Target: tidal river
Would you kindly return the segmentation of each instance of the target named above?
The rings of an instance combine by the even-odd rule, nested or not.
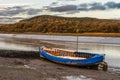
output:
[[[0,49],[8,49],[25,50],[37,50],[37,47],[33,46],[34,45],[28,42],[27,44],[23,42],[22,41],[18,43],[14,38],[19,39],[30,39],[39,40],[45,43],[49,43],[54,44],[63,45],[65,46],[64,49],[75,50],[77,50],[77,37],[75,36],[61,36],[45,35],[36,35],[20,34],[0,34]],[[119,70],[120,70],[120,38],[110,37],[93,37],[83,36],[79,36],[78,39],[78,50],[80,51],[84,51],[88,52],[104,54],[106,55],[105,57],[107,64],[108,62],[109,67],[114,67]],[[12,42],[11,40],[12,38]]]

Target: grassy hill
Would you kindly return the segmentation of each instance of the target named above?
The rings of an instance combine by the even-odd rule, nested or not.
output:
[[[120,33],[120,21],[118,20],[111,20],[103,19],[91,18],[85,17],[81,18],[77,18],[61,17],[45,15],[41,15],[43,16],[38,16],[31,18],[23,20],[21,20],[21,21],[14,24],[2,25],[0,27],[0,32],[4,33],[5,32],[9,33],[13,32],[20,33],[27,32],[31,32],[48,33],[76,33],[77,28],[79,30],[78,33],[94,33],[92,32],[97,33],[95,32],[100,33]]]

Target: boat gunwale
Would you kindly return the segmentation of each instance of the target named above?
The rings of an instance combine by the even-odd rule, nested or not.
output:
[[[52,55],[49,53],[45,51],[42,51],[40,54],[42,55],[43,57],[47,58],[48,60],[53,61],[53,62],[62,63],[62,64],[70,64],[70,65],[95,65],[98,64],[99,62],[103,62],[104,61],[104,59],[103,57],[102,54],[95,54],[95,56],[92,57],[92,58],[87,58],[87,59],[68,59],[68,58],[62,58]],[[101,58],[101,59],[99,59],[97,61],[94,61],[95,59],[97,59],[97,58]],[[42,54],[41,53],[42,53]],[[93,62],[92,61],[93,61]]]

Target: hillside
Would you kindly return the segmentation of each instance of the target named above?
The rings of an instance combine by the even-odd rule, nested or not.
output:
[[[43,16],[37,16],[29,19],[21,20],[21,21],[14,24],[10,24],[2,25],[0,27],[0,32],[5,32],[9,33],[14,32],[20,33],[25,32],[32,32],[49,33],[76,33],[76,30],[79,29],[79,33],[90,32],[98,32],[115,33],[120,33],[120,21],[118,20],[114,20],[100,19],[84,17],[85,18],[75,18],[61,17],[45,15],[41,15]]]

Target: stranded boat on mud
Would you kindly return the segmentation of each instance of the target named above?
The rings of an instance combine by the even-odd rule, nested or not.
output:
[[[39,55],[51,61],[53,61],[59,63],[70,65],[82,66],[86,66],[93,67],[96,69],[101,68],[105,71],[107,71],[107,67],[108,67],[106,62],[104,62],[104,54],[96,54],[85,52],[74,52],[66,51],[61,49],[51,48],[53,49],[49,48],[44,48],[40,47],[39,50]]]

